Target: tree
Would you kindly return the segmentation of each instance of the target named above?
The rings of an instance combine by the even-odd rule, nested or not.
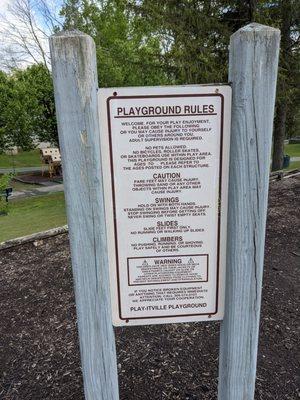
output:
[[[221,20],[222,11],[218,1],[213,1],[204,0],[200,1],[192,0],[151,0],[135,1],[129,1],[129,6],[139,17],[141,21],[146,20],[152,28],[154,34],[160,38],[163,48],[163,65],[170,81],[177,84],[183,84],[220,82],[225,80],[227,75],[227,51],[230,32],[227,26]]]
[[[300,91],[300,53],[299,49],[300,39],[300,2],[297,0],[279,0],[243,1],[233,0],[230,2],[225,2],[227,7],[223,17],[224,21],[228,23],[233,32],[250,21],[254,21],[280,28],[281,32],[281,42],[275,113],[273,140],[272,171],[281,169],[283,165],[284,149],[284,140],[289,137],[295,134],[299,128],[299,119]]]
[[[95,41],[97,53],[99,85],[101,87],[108,87],[142,85],[154,85],[168,83],[167,77],[162,66],[161,46],[159,37],[152,35],[153,30],[147,29],[147,25],[138,20],[134,14],[127,7],[128,0],[109,0],[96,3],[87,1],[67,0],[63,8],[61,13],[64,18],[64,29],[78,29],[92,36]]]
[[[37,139],[41,141],[49,141],[57,144],[58,139],[55,115],[55,111],[53,91],[51,75],[47,69],[43,64],[38,64],[29,67],[24,70],[15,70],[10,75],[1,73],[0,78],[1,88],[5,94],[0,103],[1,111],[0,127],[1,137],[0,145],[2,150],[8,147],[17,146],[25,150],[33,148]]]
[[[300,97],[299,50],[299,34],[300,4],[299,0],[130,0],[66,0],[61,11],[64,29],[78,29],[92,36],[95,41],[97,54],[99,86],[104,87],[222,82],[227,81],[228,59],[228,46],[230,35],[242,26],[253,21],[281,28],[282,35],[274,133],[273,169],[282,168],[284,138],[296,133],[300,123],[299,112]],[[0,85],[6,85],[3,98],[0,102],[0,112],[4,103],[9,101],[18,115],[14,120],[11,108],[5,108],[6,123],[0,122],[0,140],[11,138],[16,143],[22,143],[24,147],[32,146],[33,137],[37,136],[43,140],[57,141],[52,84],[48,69],[48,54],[41,44],[42,30],[36,20],[32,0],[14,0],[13,12],[21,25],[10,23],[11,40],[15,40],[22,54],[28,54],[35,61],[42,60],[43,65],[23,72],[15,71],[11,77],[0,76]],[[44,0],[39,0],[39,9],[48,25],[44,37],[58,29],[60,21],[50,10]],[[28,30],[28,35],[23,33],[23,28]]]
[[[273,171],[281,169],[283,165],[284,149],[284,141],[287,136],[291,136],[296,130],[295,128],[297,123],[296,116],[299,115],[300,95],[300,53],[299,49],[300,39],[300,2],[291,0],[282,0],[278,2],[278,8],[281,32],[281,44],[277,95],[273,142],[273,148],[272,169]]]
[[[13,0],[8,9],[7,15],[0,15],[1,28],[0,33],[4,40],[0,44],[0,51],[1,55],[0,66],[7,70],[21,68],[25,65],[32,64],[43,63],[47,69],[50,65],[50,58],[48,44],[48,37],[57,30],[61,25],[55,9],[48,4],[46,0],[41,0],[37,1],[31,0]]]
[[[129,5],[140,18],[148,20],[156,35],[161,35],[163,42],[167,43],[163,54],[165,70],[168,76],[173,76],[173,83],[201,83],[221,81],[227,81],[228,58],[227,49],[230,35],[243,26],[253,21],[280,28],[282,36],[279,66],[274,130],[272,170],[281,169],[283,163],[284,139],[296,133],[300,123],[300,78],[299,67],[300,63],[299,40],[300,0],[232,0],[228,1],[222,0],[211,1],[205,0],[200,1],[186,0],[130,0]]]
[[[6,149],[10,145],[8,142],[6,132],[6,119],[5,114],[10,94],[10,83],[7,74],[2,71],[0,71],[0,94],[1,92],[0,101],[0,151]]]

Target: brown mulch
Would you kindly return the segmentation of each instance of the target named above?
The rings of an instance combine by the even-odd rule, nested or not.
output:
[[[35,171],[28,173],[23,173],[19,174],[15,179],[14,177],[15,180],[23,183],[34,184],[46,186],[50,186],[58,183],[62,183],[62,181],[63,181],[61,176],[53,176],[52,179],[49,175],[49,173],[46,169],[43,175],[41,171]]]
[[[66,234],[0,251],[0,400],[83,399],[83,394],[71,269],[69,251],[68,238]],[[297,293],[299,286],[300,252],[300,218],[299,214],[300,178],[291,178],[271,183],[270,188],[263,295],[256,390],[255,400],[295,400],[300,398],[298,375],[299,369],[299,333],[296,328],[299,317],[299,297]],[[218,352],[219,322],[118,328],[116,333],[121,400],[196,400],[217,399]]]

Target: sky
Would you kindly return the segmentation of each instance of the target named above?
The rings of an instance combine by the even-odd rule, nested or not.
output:
[[[10,0],[0,0],[0,7],[2,13],[4,9],[5,10]]]
[[[62,0],[0,0],[0,68],[5,70],[14,67],[24,68],[33,63],[43,61],[42,53],[25,21],[15,15],[11,10],[16,5],[16,1],[20,2],[23,6],[29,4],[35,23],[35,34],[38,39],[39,43],[45,54],[45,58],[48,59],[49,53],[48,36],[52,34],[52,26],[53,20],[48,18],[44,15],[42,6],[44,1],[54,17],[61,23],[61,19],[59,16],[59,11],[62,5]],[[26,46],[29,51],[25,50]]]

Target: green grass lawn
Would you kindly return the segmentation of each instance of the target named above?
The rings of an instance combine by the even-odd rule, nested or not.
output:
[[[25,152],[20,151],[17,155],[13,156],[4,154],[0,154],[0,168],[12,168],[13,166],[18,167],[28,167],[41,166],[39,151],[40,150],[36,149],[31,151]],[[292,156],[290,157],[295,157],[300,156],[300,144],[289,144],[285,146],[285,154]]]
[[[288,168],[286,169],[283,170],[289,171],[287,170],[300,169],[300,161],[296,161],[294,162],[290,162],[290,164]]]
[[[13,168],[13,166],[17,168],[20,167],[28,167],[41,166],[41,162],[39,153],[39,149],[29,151],[25,152],[21,151],[17,155],[11,156],[13,155],[0,154],[0,168]]]
[[[41,185],[34,184],[30,184],[17,181],[13,180],[12,180],[9,186],[13,188],[13,191],[17,191],[32,190],[36,189],[41,187]]]
[[[287,154],[292,157],[300,157],[300,143],[298,144],[291,144],[285,145],[284,150],[285,150],[285,154]]]
[[[9,214],[6,216],[0,216],[0,242],[10,239],[27,235],[45,230],[64,225],[66,224],[66,219],[64,195],[63,193],[54,193],[45,196],[27,197],[29,198],[10,200],[9,203]]]
[[[49,229],[66,224],[66,218],[64,197],[64,193],[52,193],[54,194],[11,200],[9,201],[10,209],[8,216],[0,216],[0,242],[14,238],[31,234],[37,232]],[[39,155],[39,150],[35,150],[28,152],[21,152],[14,157],[15,163],[15,167],[33,166],[37,166],[41,165]],[[285,154],[289,154],[292,157],[300,156],[300,144],[285,145]],[[0,157],[0,168],[7,168],[12,166],[12,156],[2,155]],[[15,190],[30,189],[36,185],[28,185],[13,181],[12,185]],[[300,161],[290,163],[288,170],[300,168]]]
[[[38,188],[42,187],[41,186],[36,184],[31,184],[20,182],[16,180],[12,179],[9,184],[8,187],[12,187],[13,189],[13,191],[17,191],[32,190]],[[0,174],[0,179],[1,177],[4,174]]]
[[[300,157],[300,144],[287,144],[289,145],[285,145],[284,152],[291,157]],[[284,170],[288,170],[299,169],[300,167],[300,161],[292,161],[294,162],[290,162],[290,164],[288,168]]]

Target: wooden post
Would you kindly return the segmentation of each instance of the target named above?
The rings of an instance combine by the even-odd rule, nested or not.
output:
[[[69,229],[79,334],[85,396],[86,400],[119,400],[118,389],[115,341],[111,320],[110,299],[103,196],[97,96],[97,71],[94,41],[89,36],[77,31],[58,33],[50,38],[50,45],[60,146],[62,157],[64,181]]]
[[[221,326],[218,400],[252,400],[254,396],[261,297],[268,188],[276,84],[280,35],[280,30],[253,23],[236,32],[231,38],[230,45],[229,79],[232,83],[233,97],[229,184],[228,235],[226,285],[225,317]]]

